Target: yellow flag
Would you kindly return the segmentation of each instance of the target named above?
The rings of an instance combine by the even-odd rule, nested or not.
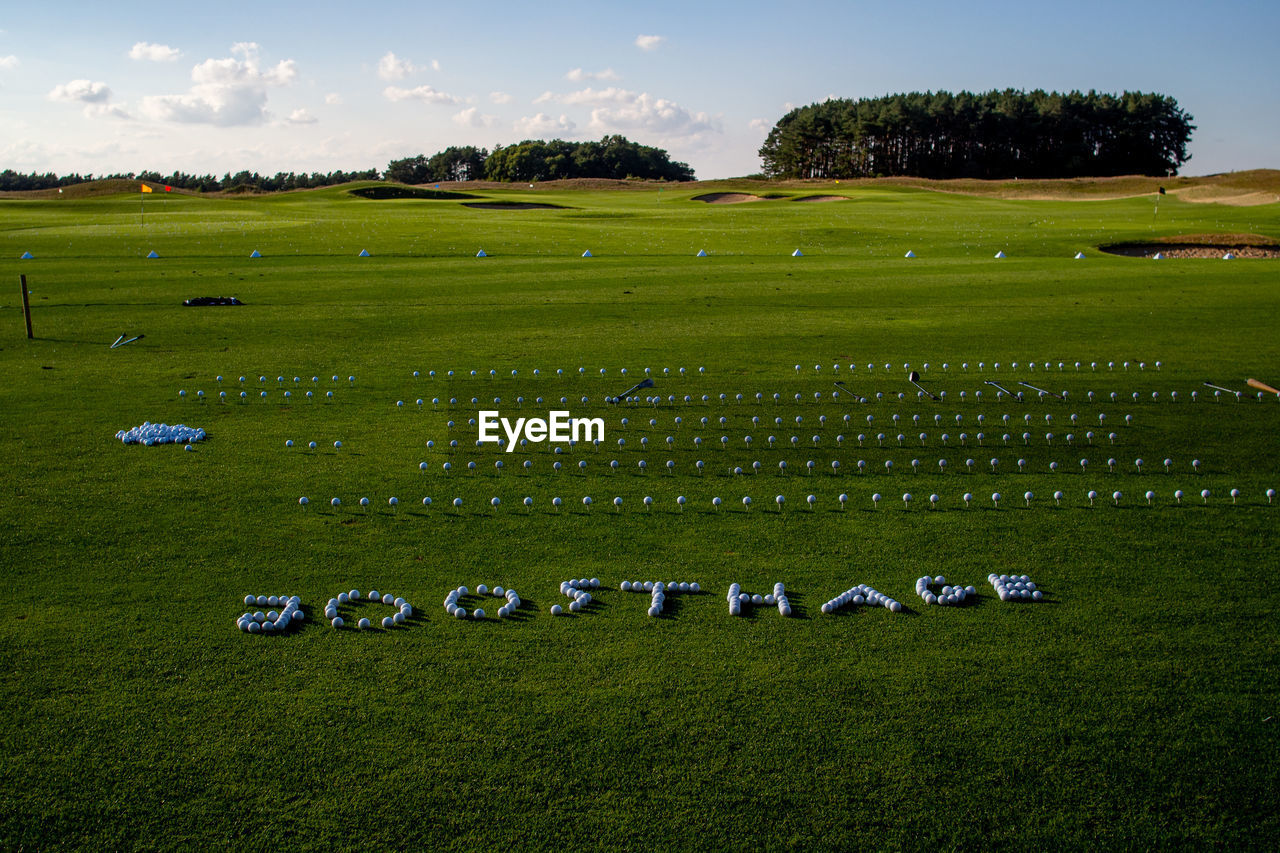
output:
[[[149,193],[153,192],[152,188],[145,184],[141,184],[141,193]]]

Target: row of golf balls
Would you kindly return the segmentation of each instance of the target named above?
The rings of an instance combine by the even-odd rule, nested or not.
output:
[[[1059,371],[1065,371],[1071,365],[1078,372],[1083,366],[1087,366],[1095,373],[1100,365],[1097,361],[1082,362],[1075,360],[1073,366],[1064,361],[1057,361],[1056,366]],[[1054,368],[1051,361],[1038,362],[1033,360],[1025,362],[1026,368],[1033,373],[1039,364],[1046,372]],[[854,372],[860,367],[857,362],[848,362],[843,367],[849,372]],[[463,371],[449,369],[443,374],[445,378],[453,378]],[[578,376],[586,376],[590,369],[584,366],[580,366],[575,370]],[[872,373],[878,368],[874,362],[867,362],[865,372]],[[931,368],[929,361],[918,365],[919,371],[928,372]],[[975,363],[979,373],[987,368],[986,361],[980,361]],[[501,372],[496,369],[489,369],[486,374],[491,378],[496,378]],[[654,375],[653,368],[646,367],[641,370],[645,377]],[[484,371],[471,368],[469,377],[479,377]],[[884,372],[891,372],[896,368],[890,363],[883,363]],[[839,362],[830,366],[831,372],[838,373],[842,366]],[[1020,362],[1014,361],[1009,364],[1009,368],[1015,371],[1020,369]],[[426,376],[431,379],[437,378],[437,370],[427,370]],[[1108,360],[1105,366],[1112,371],[1116,368],[1117,362]],[[621,376],[629,376],[629,368],[623,367],[617,370]],[[685,367],[679,367],[674,369],[681,377],[688,373]],[[671,375],[673,368],[663,367],[660,373],[665,376]],[[814,364],[813,371],[818,374],[824,369],[823,364]],[[564,368],[557,368],[553,373],[558,377],[564,377]],[[1127,372],[1133,362],[1122,361],[1122,369]],[[901,370],[910,371],[913,366],[910,362],[902,364]],[[1146,370],[1146,361],[1137,361],[1138,370]],[[1000,371],[1001,362],[992,362],[992,371]],[[539,367],[532,370],[532,376],[539,377],[543,374]],[[950,362],[942,362],[941,369],[945,372],[951,368]],[[424,374],[419,370],[413,370],[412,378],[420,378]],[[599,368],[599,376],[607,376],[609,368]],[[797,363],[794,367],[795,373],[801,373],[805,368]],[[968,371],[970,364],[966,361],[960,364],[961,370]],[[519,369],[510,369],[510,377],[519,376]],[[706,367],[697,367],[698,375],[705,375]],[[1163,367],[1162,361],[1154,361],[1156,371]],[[313,376],[310,380],[314,383],[319,382],[319,376]],[[339,375],[332,375],[332,381],[338,383]],[[246,376],[239,376],[239,383],[247,381]],[[348,376],[348,382],[355,383],[355,376]],[[259,376],[259,382],[266,382],[266,376]],[[223,378],[220,374],[215,381],[222,382]],[[279,376],[276,381],[283,382],[285,377]],[[301,378],[294,376],[293,380],[296,384]]]
[[[206,396],[204,390],[196,390],[196,396],[199,402],[203,402]],[[226,391],[219,391],[218,396],[220,402],[225,402],[228,396]],[[239,398],[242,400],[248,400],[248,393],[245,391],[239,391]],[[283,392],[283,397],[287,399],[292,399],[292,391],[287,390]],[[187,396],[185,389],[180,389],[178,393],[179,397],[185,399]],[[260,399],[268,399],[268,392],[264,390],[260,392]],[[325,393],[327,399],[334,399],[334,393],[332,390]],[[309,390],[304,394],[307,399],[313,398],[313,392]]]
[[[376,590],[370,590],[367,597],[370,602],[378,602],[398,608],[398,612],[381,620],[382,628],[388,629],[405,622],[413,613],[412,606],[403,598],[381,593]],[[345,624],[337,609],[342,605],[360,601],[362,596],[359,590],[354,589],[348,592],[341,593],[335,598],[330,598],[326,604],[325,613],[333,628],[342,628]],[[357,627],[361,629],[371,628],[371,620],[365,617],[358,620]]]
[[[672,592],[697,593],[701,588],[698,583],[680,582],[672,582],[666,585],[662,582],[644,581],[631,582],[625,581],[619,586],[623,591],[642,592],[650,592],[651,600],[647,613],[651,617],[659,616],[662,612],[668,589]]]
[[[735,582],[730,585],[727,596],[730,615],[737,616],[741,614],[741,605],[746,604],[754,604],[775,605],[782,616],[787,617],[791,616],[792,610],[782,582],[775,583],[772,594],[764,595],[743,593],[739,584]]]
[[[501,605],[496,612],[497,618],[505,618],[515,613],[522,603],[516,590],[496,586],[491,590],[486,584],[479,584],[475,592],[476,596],[490,596],[505,599],[505,604]],[[467,586],[463,585],[449,592],[444,601],[445,610],[452,616],[459,619],[470,617],[477,620],[485,619],[487,615],[483,608],[476,607],[470,615],[460,604],[461,599],[471,594]]]
[[[945,577],[940,575],[935,577],[923,576],[917,579],[915,587],[918,595],[929,605],[961,605],[971,596],[976,597],[977,591],[974,586],[948,585]],[[940,588],[936,594],[931,588],[935,586]]]
[[[1001,601],[1033,600],[1038,601],[1043,600],[1043,592],[1037,588],[1035,584],[1028,575],[1012,575],[991,573],[987,577],[988,582],[992,585]]]
[[[966,447],[972,437],[975,447],[1010,446],[1011,441],[1021,439],[1024,446],[1030,446],[1035,438],[1031,432],[1024,432],[1019,435],[1008,433],[990,436],[980,432],[972,436],[961,431],[957,436],[957,445],[950,444],[952,437],[949,433],[940,434],[937,447]],[[890,448],[912,446],[918,438],[921,447],[929,447],[929,435],[921,432],[916,440],[901,432],[895,436],[879,433],[873,436],[858,434],[855,438],[858,447],[872,447],[866,442],[875,441],[875,447],[885,447],[888,439]],[[1073,432],[1062,435],[1047,431],[1044,435],[1045,444],[1052,447],[1056,441],[1067,446],[1079,446],[1078,438]],[[1109,432],[1104,436],[1096,436],[1091,430],[1084,435],[1084,445],[1092,447],[1104,437],[1110,445],[1115,445],[1120,436],[1117,432]],[[563,445],[557,444],[549,450],[554,455],[561,455],[574,450],[579,443],[571,439]],[[473,443],[477,449],[491,443],[502,449],[507,447],[506,439],[501,438],[491,441],[476,438]],[[718,442],[721,450],[725,451],[737,443],[727,435],[721,435]],[[769,450],[786,450],[785,445],[777,448],[778,437],[770,434],[766,439]],[[799,435],[790,435],[787,440],[793,450],[798,450],[803,441]],[[647,435],[639,439],[639,452],[643,453],[652,449]],[[457,439],[450,439],[447,446],[449,454],[457,452],[462,446]],[[667,435],[664,440],[668,452],[677,448],[675,436]],[[691,445],[696,449],[703,449],[705,442],[703,436],[694,436]],[[815,449],[823,444],[822,435],[814,434],[809,441]],[[843,449],[846,438],[842,433],[833,437],[837,448]],[[755,439],[750,434],[742,437],[743,445],[750,450]],[[624,451],[628,443],[626,438],[620,438],[615,441],[619,452]],[[527,439],[521,438],[518,445],[522,452],[529,452]],[[454,468],[451,462],[444,462],[440,468],[447,474]],[[591,441],[593,451],[598,451],[602,443],[600,438]],[[985,440],[999,438],[1000,444],[984,445]],[[434,439],[427,441],[427,450],[434,450],[436,445]],[[427,471],[430,465],[424,460],[419,465],[420,470]],[[505,467],[505,462],[497,460],[494,467],[500,470]],[[467,464],[468,470],[476,470],[476,463],[472,461]],[[525,469],[532,468],[532,462],[527,460],[522,464]],[[557,461],[553,467],[559,472],[563,463]],[[286,448],[293,447],[292,439],[285,442]],[[586,461],[579,461],[579,468],[586,468]],[[618,464],[615,459],[610,465],[616,469]],[[647,467],[647,462],[641,461],[640,468]],[[975,460],[969,459],[968,463],[971,467]],[[675,464],[668,462],[668,469]],[[310,449],[316,449],[313,441]]]
[[[671,582],[667,583],[648,581],[624,581],[620,585],[620,590],[633,592],[652,591],[657,588],[685,593],[697,593],[701,591],[701,585],[696,582]]]
[[[1148,505],[1153,505],[1158,496],[1154,490],[1147,490],[1143,496]],[[1088,490],[1085,495],[1091,505],[1102,496],[1097,490]],[[942,499],[937,493],[929,494],[928,501],[931,508],[936,508]],[[973,493],[965,492],[961,497],[967,509],[976,498]],[[1243,494],[1239,488],[1231,488],[1228,493],[1234,504]],[[1060,505],[1066,495],[1062,490],[1052,492],[1054,503]],[[1025,491],[1022,497],[1028,508],[1036,495],[1031,491]],[[804,499],[812,510],[818,502],[817,495],[811,494]],[[1173,499],[1180,505],[1185,494],[1180,488],[1173,491]],[[1265,493],[1269,505],[1273,503],[1276,493],[1275,488],[1268,488]],[[998,492],[992,492],[991,500],[997,507],[1005,496]],[[1206,505],[1213,492],[1208,489],[1202,489],[1199,494]],[[777,495],[774,499],[780,512],[786,503],[784,495]],[[687,497],[680,495],[675,498],[677,505],[682,511],[687,503]],[[647,510],[656,502],[651,496],[645,496],[641,502]],[[1123,492],[1115,490],[1110,497],[1118,505],[1123,498]],[[842,508],[849,501],[849,494],[843,493],[836,498]],[[718,496],[711,499],[712,508],[718,510],[723,504],[723,500]],[[552,497],[551,504],[557,510],[564,506],[561,497]],[[879,493],[873,493],[870,497],[875,507],[885,498]],[[901,498],[906,507],[915,499],[911,493],[904,493]],[[523,506],[530,510],[534,504],[533,498],[527,496],[522,499]],[[422,506],[429,511],[434,502],[431,497],[423,497]],[[464,505],[463,498],[453,498],[452,508],[461,509]],[[335,509],[341,508],[342,502],[340,498],[335,497],[330,500],[330,505]],[[370,498],[364,497],[358,500],[361,507],[366,509],[371,505]],[[751,496],[743,496],[742,503],[748,509],[754,504]],[[590,508],[594,501],[589,495],[582,498],[583,506]],[[624,503],[622,497],[614,497],[613,504],[619,511]],[[392,497],[387,500],[390,507],[397,508],[400,502],[398,498]],[[303,495],[298,504],[304,508],[309,507],[310,499]],[[501,504],[501,499],[495,496],[489,502],[496,510]]]
[[[900,602],[880,592],[867,584],[859,584],[840,594],[822,605],[821,612],[825,614],[831,614],[849,605],[879,605],[895,613],[901,612],[903,608]]]
[[[202,441],[207,437],[204,429],[189,427],[183,424],[173,425],[145,423],[127,430],[118,431],[115,435],[125,445],[138,444],[149,446],[176,443],[188,443]]]
[[[746,466],[726,466],[727,473],[737,476],[762,474],[763,464],[757,460]],[[974,458],[966,458],[963,463],[967,473],[972,474],[976,467],[980,472],[983,468]],[[858,475],[867,474],[867,460],[859,459],[851,465]],[[1117,467],[1125,467],[1113,456],[1104,461],[1109,473],[1116,473]],[[992,474],[1000,473],[1000,458],[992,457],[987,464]],[[802,470],[811,475],[818,469],[818,462],[807,460]],[[1019,457],[1015,463],[1019,473],[1027,473],[1028,460]],[[780,460],[777,466],[780,475],[785,476],[791,468],[786,460]],[[920,472],[921,460],[913,458],[908,463],[914,475]],[[937,463],[939,474],[945,474],[949,464],[947,459],[941,457]],[[603,466],[613,473],[620,472],[620,463],[616,459]],[[706,461],[696,460],[692,467],[701,475],[706,471]],[[1147,463],[1141,457],[1132,461],[1135,469],[1139,475]],[[839,475],[842,464],[839,460],[831,460],[830,467],[833,475]],[[677,466],[675,460],[666,460],[665,467],[668,474],[675,474]],[[1088,473],[1090,459],[1082,458],[1077,462],[1082,473]],[[526,474],[533,472],[533,460],[522,460],[521,466]],[[882,463],[886,474],[892,474],[895,464],[891,458]],[[494,470],[500,474],[506,469],[505,461],[499,459],[494,462]],[[1202,463],[1198,458],[1191,461],[1192,473],[1201,473]],[[1061,466],[1057,460],[1048,462],[1049,473],[1058,473]],[[1167,457],[1164,461],[1165,474],[1172,474],[1173,460]],[[647,460],[641,459],[635,465],[642,474],[648,470]],[[580,460],[577,464],[579,472],[586,473],[589,467],[588,460]],[[466,472],[478,471],[478,462],[468,461],[465,467]],[[452,463],[444,462],[441,470],[447,475],[453,471]],[[551,467],[557,473],[563,470],[563,464],[557,460]],[[418,469],[428,471],[428,463],[421,462]]]
[[[280,612],[273,610],[267,612],[259,611],[244,613],[236,619],[237,628],[250,634],[282,632],[305,619],[301,606],[300,596],[246,595],[243,602],[249,606],[283,606]]]

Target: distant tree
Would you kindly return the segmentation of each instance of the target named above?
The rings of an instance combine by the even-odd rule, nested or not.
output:
[[[913,93],[858,100],[835,99],[791,110],[774,125],[759,152],[767,176],[791,178],[839,178],[895,175],[996,178],[1100,176],[1125,174],[1172,175],[1190,158],[1185,149],[1195,126],[1173,98],[1155,93],[1126,92],[1119,96],[1094,92],[1049,93],[1008,90],[980,93]]]
[[[596,142],[575,143],[557,139],[549,141],[526,140],[514,145],[496,147],[484,163],[485,178],[496,181],[528,181],[576,178],[596,178],[686,181],[694,179],[693,170],[685,163],[672,161],[665,150],[641,145],[614,134]]]

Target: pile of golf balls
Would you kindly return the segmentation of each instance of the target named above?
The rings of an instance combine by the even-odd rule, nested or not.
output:
[[[286,631],[296,623],[301,623],[304,619],[300,596],[246,595],[243,602],[248,606],[271,607],[282,607],[279,612],[273,609],[265,613],[260,610],[251,613],[247,612],[237,618],[236,623],[240,630],[250,633],[278,633]]]
[[[1030,579],[1028,575],[1011,575],[990,573],[987,578],[995,590],[1001,601],[1033,600],[1038,601],[1043,598],[1043,594]]]
[[[397,608],[397,612],[390,616],[382,617],[381,624],[384,629],[390,629],[405,622],[413,613],[413,608],[404,598],[382,593],[371,589],[366,599],[374,603],[381,603]],[[326,604],[325,615],[334,628],[342,628],[345,623],[339,612],[339,607],[360,601],[362,596],[359,590],[353,589],[348,592],[342,592],[337,597],[329,599]],[[360,629],[369,629],[372,625],[370,618],[364,617],[358,620],[357,625]]]
[[[126,430],[118,431],[115,436],[125,444],[141,444],[147,446],[176,443],[183,444],[204,440],[207,436],[202,428],[193,428],[182,425],[153,424],[145,421],[142,425]]]
[[[939,575],[935,577],[923,576],[916,581],[916,592],[927,605],[961,605],[971,596],[976,597],[976,588],[972,586],[954,586],[948,585],[944,576]],[[932,590],[933,586],[941,587],[937,593]]]
[[[498,585],[491,589],[486,584],[479,584],[473,595],[477,597],[491,596],[504,599],[506,603],[499,607],[495,614],[501,619],[513,614],[521,606],[521,600],[514,589],[505,589]],[[468,613],[460,603],[462,599],[473,594],[465,585],[450,591],[444,602],[445,610],[457,619],[467,619]],[[470,615],[474,619],[485,619],[487,614],[482,607],[475,607]]]

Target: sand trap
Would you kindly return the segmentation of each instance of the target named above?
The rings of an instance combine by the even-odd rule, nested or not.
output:
[[[1169,242],[1117,244],[1099,247],[1101,251],[1111,254],[1133,257],[1151,258],[1158,252],[1168,259],[1192,258],[1201,259],[1220,259],[1229,252],[1240,259],[1273,259],[1280,258],[1280,245],[1264,245],[1226,242],[1214,243],[1198,241],[1191,242]]]
[[[721,192],[717,193],[710,193],[694,196],[693,200],[699,201],[711,204],[730,204],[761,201],[765,200],[763,197],[747,193],[733,192]]]
[[[555,210],[566,209],[558,205],[539,203],[511,202],[464,202],[462,206],[475,209],[494,210]]]
[[[1170,190],[1170,194],[1176,195],[1180,200],[1195,203],[1216,203],[1234,206],[1255,206],[1280,202],[1280,194],[1262,191],[1245,191],[1226,187],[1212,186],[1199,186]]]
[[[848,197],[829,195],[818,195],[814,196],[805,196],[791,199],[796,202],[830,202],[847,201]]]

